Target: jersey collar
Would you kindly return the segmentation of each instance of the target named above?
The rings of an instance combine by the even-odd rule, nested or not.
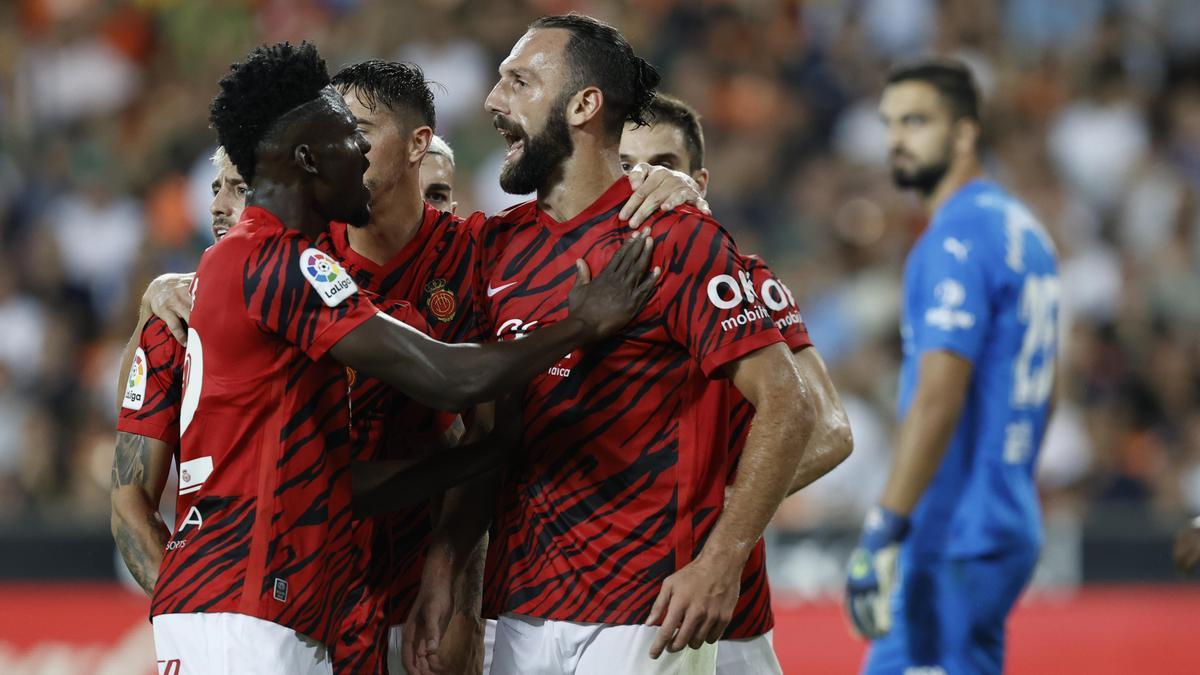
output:
[[[556,221],[538,207],[538,219],[540,224],[557,233],[565,233],[585,224],[592,224],[604,215],[612,213],[609,217],[615,219],[617,209],[627,201],[634,191],[627,177],[623,176],[615,181],[598,199],[573,218],[562,222]]]
[[[423,201],[424,210],[421,224],[413,236],[392,258],[381,265],[357,253],[350,245],[348,235],[349,226],[345,223],[335,222],[331,224],[331,233],[338,257],[344,262],[367,271],[373,275],[384,276],[408,264],[428,244],[432,230],[443,213]]]

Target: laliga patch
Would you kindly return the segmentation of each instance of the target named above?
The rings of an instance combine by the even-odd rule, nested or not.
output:
[[[144,350],[139,347],[135,353],[128,377],[126,389],[121,407],[132,410],[140,410],[144,402],[147,376],[147,362]]]
[[[318,293],[327,307],[334,307],[357,292],[357,286],[348,274],[337,261],[325,253],[315,248],[309,248],[301,253],[299,263],[302,274]]]

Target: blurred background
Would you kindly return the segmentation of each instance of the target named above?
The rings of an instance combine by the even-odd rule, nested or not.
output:
[[[1035,210],[1058,242],[1064,291],[1060,399],[1038,469],[1047,523],[1046,547],[1033,589],[1013,619],[1013,672],[1199,672],[1200,665],[1170,640],[1200,613],[1200,594],[1169,567],[1170,533],[1200,509],[1200,2],[1193,0],[816,0],[673,1],[439,0],[6,0],[0,3],[0,673],[150,672],[146,600],[119,585],[108,521],[118,355],[135,324],[138,298],[153,275],[192,269],[208,241],[212,134],[206,109],[224,69],[260,42],[307,39],[317,44],[333,69],[371,56],[417,62],[437,84],[438,130],[458,152],[458,212],[498,210],[516,201],[496,185],[503,144],[481,108],[498,64],[532,17],[575,9],[611,22],[665,75],[662,89],[689,101],[704,115],[713,212],[747,251],[763,254],[794,292],[818,347],[833,371],[855,430],[856,452],[844,465],[785,504],[770,535],[772,578],[781,618],[775,637],[788,672],[852,672],[863,646],[850,639],[836,605],[844,562],[865,510],[881,491],[894,434],[900,270],[905,252],[926,222],[917,202],[893,188],[884,167],[885,143],[874,111],[884,71],[897,58],[933,51],[956,55],[971,64],[985,94],[987,169]],[[1064,652],[1096,662],[1077,671]]]

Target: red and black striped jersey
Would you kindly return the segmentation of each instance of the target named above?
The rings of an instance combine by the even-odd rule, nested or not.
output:
[[[261,207],[247,207],[238,226],[202,256],[193,285],[193,303],[186,350],[180,420],[180,495],[193,495],[194,503],[178,510],[176,531],[168,544],[152,603],[152,615],[205,612],[233,612],[269,620],[331,645],[350,582],[351,555],[348,392],[345,369],[326,354],[334,344],[377,312],[334,258]]]
[[[394,524],[391,519],[366,518],[352,520],[354,547],[351,575],[354,579],[339,625],[337,640],[332,649],[334,674],[386,674],[387,643],[390,620],[392,587],[395,583],[390,567],[392,533],[387,529]],[[414,443],[408,435],[410,429],[444,431],[458,417],[416,404],[379,379],[362,375],[347,367],[350,388],[351,458],[360,461],[373,461],[394,455],[396,449],[414,447]],[[380,311],[427,334],[431,331],[423,316],[410,303],[384,299],[363,290]],[[428,533],[430,518],[427,506],[405,511],[410,517],[419,521],[416,530]],[[411,528],[408,523],[398,522],[393,526]],[[413,593],[420,578],[418,568]]]
[[[626,624],[644,623],[664,579],[691,560],[719,511],[727,478],[727,448],[708,432],[699,403],[711,378],[720,377],[726,364],[783,339],[749,288],[749,275],[731,237],[713,220],[688,206],[655,216],[650,223],[656,243],[652,260],[664,270],[648,306],[616,337],[576,350],[530,383],[523,396],[523,457],[507,471],[489,556],[486,605],[488,613],[516,613],[556,620]],[[566,222],[556,222],[530,201],[489,219],[481,235],[480,320],[495,339],[514,339],[566,317],[577,257],[598,273],[632,231],[616,215],[633,190],[623,177],[582,213]]]
[[[761,538],[752,550],[742,574],[739,598],[731,621],[723,635],[723,639],[742,639],[763,635],[772,629],[774,624],[765,555],[765,546]],[[793,352],[813,346],[792,293],[758,256],[745,256],[744,264],[751,277],[751,288],[770,313],[772,319]],[[738,460],[744,447],[755,409],[730,382],[711,382],[704,396],[702,406],[711,411],[716,421],[721,422],[718,433],[729,449],[729,483],[733,482]],[[725,418],[715,417],[723,412],[729,416]]]
[[[438,340],[451,343],[476,342],[482,339],[475,325],[474,273],[476,246],[475,236],[485,219],[483,213],[475,212],[465,219],[424,204],[422,223],[412,239],[392,259],[381,265],[359,254],[350,247],[347,224],[331,223],[331,239],[334,253],[346,264],[360,286],[386,298],[409,302],[423,314],[431,328],[430,335]]]
[[[418,232],[392,259],[380,265],[351,249],[346,223],[331,224],[331,241],[335,255],[344,262],[359,286],[388,299],[410,303],[425,317],[431,337],[446,342],[481,341],[475,324],[474,297],[476,234],[485,218],[478,212],[464,219],[426,205]],[[428,505],[423,505],[385,515],[373,550],[378,559],[387,561],[385,569],[373,564],[373,570],[383,569],[389,582],[388,621],[392,626],[403,622],[416,598],[432,523]],[[363,442],[386,450],[425,445],[434,437],[438,438],[457,417],[434,411],[402,396],[392,397],[392,390],[379,382],[353,397],[359,420],[373,414],[391,421],[386,426],[382,423],[366,427]]]
[[[119,414],[117,430],[159,440],[176,449],[179,442],[179,410],[182,393],[182,378],[184,359],[184,350],[164,322],[156,317],[151,317],[143,327],[126,382],[126,387]]]

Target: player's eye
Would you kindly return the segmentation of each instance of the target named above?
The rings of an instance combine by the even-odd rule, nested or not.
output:
[[[628,173],[634,167],[627,162],[621,162],[621,168],[623,172]]]
[[[245,196],[248,191],[247,187],[243,184],[239,184],[236,188],[237,194],[240,196]]]

